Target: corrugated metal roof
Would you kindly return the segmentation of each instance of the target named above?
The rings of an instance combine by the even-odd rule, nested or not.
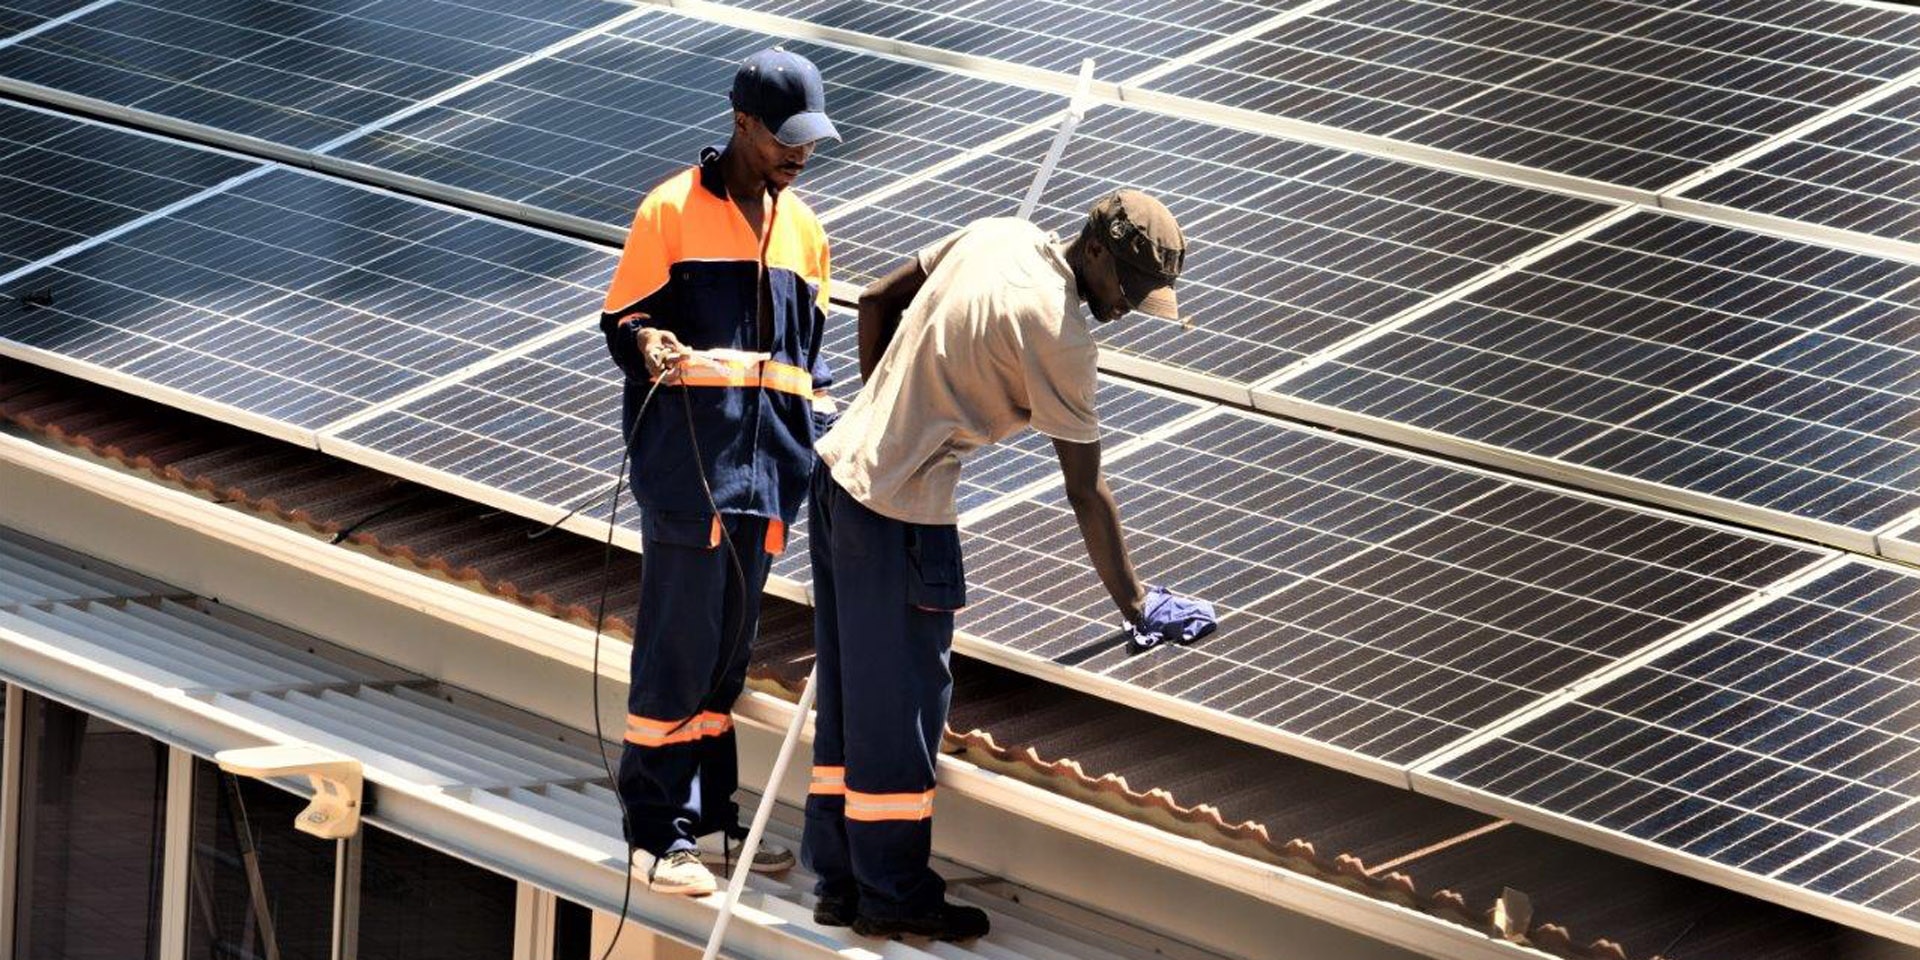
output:
[[[154,592],[152,585],[142,578],[127,576],[111,576],[29,546],[17,540],[0,535],[0,609],[16,604],[69,599],[143,596]]]

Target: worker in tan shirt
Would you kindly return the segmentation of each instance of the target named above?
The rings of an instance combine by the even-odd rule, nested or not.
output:
[[[1176,319],[1172,285],[1182,266],[1185,242],[1169,210],[1148,195],[1129,189],[1100,199],[1078,238],[1063,244],[1024,219],[982,219],[928,248],[864,291],[859,304],[859,361],[866,384],[834,428],[818,441],[810,510],[818,700],[813,776],[802,856],[818,876],[816,920],[867,935],[970,939],[988,931],[984,912],[944,902],[944,881],[929,868],[935,768],[952,686],[947,662],[956,611],[966,602],[954,493],[966,456],[1029,426],[1053,438],[1068,495],[1094,567],[1139,646],[1167,637],[1190,642],[1213,628],[1212,606],[1140,584],[1124,545],[1117,508],[1102,474],[1095,401],[1097,350],[1080,303],[1105,322],[1135,310]]]

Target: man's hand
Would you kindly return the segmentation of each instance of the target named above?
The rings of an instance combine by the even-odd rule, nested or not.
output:
[[[1075,515],[1092,565],[1122,616],[1129,622],[1135,622],[1143,613],[1147,590],[1139,581],[1124,543],[1117,505],[1102,475],[1100,442],[1076,443],[1055,439],[1053,444],[1063,473],[1064,489]]]
[[[1207,601],[1179,596],[1161,585],[1149,589],[1140,617],[1129,624],[1130,646],[1137,651],[1148,649],[1164,641],[1190,643],[1211,633],[1217,626],[1217,619],[1213,605]]]
[[[657,380],[680,358],[691,352],[670,330],[641,326],[642,322],[650,318],[643,314],[635,317],[632,322],[639,351],[645,361],[649,374]]]

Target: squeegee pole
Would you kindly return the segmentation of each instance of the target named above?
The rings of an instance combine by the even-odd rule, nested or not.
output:
[[[777,800],[777,793],[812,708],[815,697],[814,673],[810,671],[758,805],[726,892],[725,899],[703,953],[703,960],[715,960],[740,897],[767,824]]]
[[[1096,62],[1090,58],[1082,60],[1077,89],[1046,156],[1019,208],[1017,217],[1030,220],[1053,170],[1063,154],[1067,144],[1089,105],[1090,86]]]

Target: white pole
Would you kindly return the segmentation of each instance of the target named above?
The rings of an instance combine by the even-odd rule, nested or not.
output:
[[[777,792],[815,699],[814,673],[810,672],[779,751],[773,764],[767,786],[763,793],[730,880],[724,902],[703,953],[703,960],[715,960],[748,876],[765,828],[777,801]]]
[[[1071,101],[1067,112],[1044,160],[1019,208],[1017,217],[1030,220],[1055,166],[1063,155],[1066,145],[1089,106],[1090,87],[1096,62],[1089,58],[1082,61],[1077,90]]]

